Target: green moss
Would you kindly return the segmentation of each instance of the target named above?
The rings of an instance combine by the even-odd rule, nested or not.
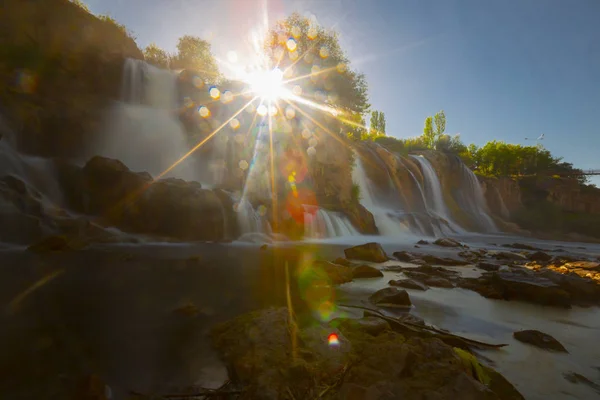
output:
[[[459,356],[463,363],[466,370],[472,373],[473,377],[486,386],[490,384],[491,379],[490,377],[474,355],[464,350],[455,347],[454,352]]]

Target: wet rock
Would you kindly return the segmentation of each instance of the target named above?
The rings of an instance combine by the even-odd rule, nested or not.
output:
[[[497,259],[504,260],[523,261],[527,261],[527,257],[523,255],[518,253],[501,251],[502,252],[495,252],[491,254]]]
[[[353,277],[353,273],[352,268],[339,265],[326,261],[315,261],[313,264],[313,269],[311,272],[315,274],[315,280],[320,281],[327,281],[334,285],[346,283],[352,281]]]
[[[596,271],[600,271],[600,263],[598,262],[586,261],[576,261],[574,262],[570,262],[563,265],[565,267],[569,269],[582,269]]]
[[[356,259],[358,260],[375,262],[379,263],[387,261],[389,259],[385,253],[383,249],[379,243],[372,242],[346,249],[344,251],[346,258],[351,259]]]
[[[397,280],[391,280],[389,281],[389,285],[394,286],[401,287],[409,289],[419,290],[424,291],[428,289],[428,286],[412,279],[401,279]]]
[[[414,248],[420,248],[420,246],[418,245],[414,245]]]
[[[372,303],[378,306],[397,307],[410,307],[412,304],[409,296],[406,290],[393,287],[389,287],[380,290],[371,295],[369,299]]]
[[[383,273],[378,269],[374,267],[366,265],[360,265],[362,266],[355,267],[352,271],[352,275],[354,279],[365,278],[372,278],[383,277]]]
[[[474,251],[462,251],[458,253],[459,256],[471,262],[475,262],[483,256],[483,255],[478,252]]]
[[[546,262],[550,261],[553,257],[550,255],[541,251],[536,251],[536,252],[529,254],[528,259],[532,261],[545,262]]]
[[[399,272],[401,272],[406,268],[400,265],[389,265],[384,267],[383,268],[384,271]]]
[[[420,240],[416,243],[419,245],[428,245],[429,243],[428,241],[424,240]]]
[[[571,296],[571,299],[574,304],[583,305],[585,306],[595,304],[600,304],[600,286],[593,280],[587,277],[583,277],[575,273],[562,273],[561,268],[559,271],[551,270],[546,270],[540,271],[540,276],[550,280],[559,286]]]
[[[534,247],[530,245],[519,243],[514,243],[512,244],[505,244],[501,246],[503,247],[517,249],[521,250],[540,251],[541,249]]]
[[[261,245],[259,248],[261,251],[266,251],[268,249],[268,245],[266,244]]]
[[[334,260],[333,263],[336,264],[349,267],[356,265],[344,258],[339,257]]]
[[[549,335],[536,330],[524,330],[522,331],[514,332],[513,337],[521,342],[530,344],[543,349],[551,350],[561,352],[567,352],[563,345],[556,339]]]
[[[419,258],[419,256],[413,253],[406,251],[402,251],[398,252],[394,252],[393,255],[397,260],[405,262],[414,263],[421,262],[425,263]]]
[[[430,264],[438,265],[453,266],[463,266],[471,263],[467,261],[457,260],[452,258],[444,257],[440,257],[429,255],[424,255],[420,258],[424,261]]]
[[[459,274],[458,272],[446,269],[442,267],[431,266],[426,264],[418,267],[412,268],[406,268],[403,270],[406,275],[413,273],[423,274],[426,276],[437,276],[447,278],[453,278],[458,276]]]
[[[493,263],[487,262],[481,261],[483,262],[479,262],[476,264],[477,268],[487,271],[491,272],[496,271],[498,271],[500,267],[501,266]]]
[[[446,247],[462,247],[462,244],[456,240],[451,238],[441,238],[434,241],[434,244],[439,246]]]
[[[440,277],[428,277],[428,278],[424,280],[424,283],[432,287],[448,288],[452,288],[455,286],[448,279]]]
[[[339,329],[344,334],[355,331],[359,331],[367,333],[373,336],[376,336],[383,332],[391,329],[389,323],[383,319],[375,316],[366,316],[360,319],[346,318],[339,318],[331,321],[330,325]]]
[[[64,236],[55,235],[47,237],[36,243],[29,246],[28,250],[33,252],[40,253],[54,252],[74,250],[70,244],[68,239]]]
[[[596,383],[595,383],[586,377],[578,373],[573,372],[569,372],[563,374],[566,380],[572,383],[577,384],[581,383],[586,385],[593,389],[597,392],[600,393],[600,385]]]
[[[458,281],[460,287],[476,291],[485,297],[497,299],[512,300],[519,300],[539,304],[560,307],[570,307],[571,303],[571,296],[557,284],[548,279],[525,270],[521,271],[500,272],[485,273],[479,278],[465,278]]]
[[[407,323],[419,325],[424,326],[426,325],[425,320],[417,316],[410,314],[406,314],[402,316],[398,318],[403,322],[407,322]]]

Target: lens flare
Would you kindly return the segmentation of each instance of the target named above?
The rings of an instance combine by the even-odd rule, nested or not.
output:
[[[297,45],[296,41],[292,38],[291,38],[287,40],[286,45],[289,51],[292,52],[296,50],[297,46]]]
[[[219,99],[221,95],[220,90],[216,87],[212,87],[209,89],[209,93],[210,97],[216,100],[218,100]]]
[[[336,347],[340,345],[340,343],[338,335],[335,333],[331,333],[328,337],[328,344],[331,346]]]
[[[210,110],[205,106],[201,106],[198,111],[200,116],[203,118],[208,118],[210,115]]]
[[[284,97],[285,91],[283,85],[283,72],[278,68],[268,71],[259,71],[249,76],[248,81],[251,87],[251,90],[257,95],[264,100],[270,101],[274,101]]]
[[[263,104],[262,104],[257,108],[257,112],[259,114],[257,115],[264,116],[268,113],[268,108]]]

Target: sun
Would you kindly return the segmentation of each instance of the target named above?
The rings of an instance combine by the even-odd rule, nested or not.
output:
[[[250,90],[257,96],[263,100],[270,103],[286,97],[286,91],[283,80],[283,72],[278,68],[273,68],[275,69],[258,71],[248,77],[247,80],[250,86]]]

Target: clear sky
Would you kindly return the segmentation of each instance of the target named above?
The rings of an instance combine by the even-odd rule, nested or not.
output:
[[[386,114],[388,135],[399,137],[415,136],[421,134],[424,118],[443,108],[446,112],[448,133],[460,133],[463,141],[480,145],[491,139],[527,144],[524,138],[545,134],[543,145],[553,153],[580,168],[600,168],[600,0],[239,0],[84,0],[94,13],[109,14],[134,32],[141,48],[152,42],[173,52],[178,38],[185,34],[197,35],[210,40],[215,54],[224,59],[229,50],[238,51],[242,60],[248,49],[249,33],[264,21],[265,3],[270,23],[294,11],[313,14],[323,26],[336,29],[354,67],[367,75],[371,105]],[[600,178],[592,181],[600,186]]]

